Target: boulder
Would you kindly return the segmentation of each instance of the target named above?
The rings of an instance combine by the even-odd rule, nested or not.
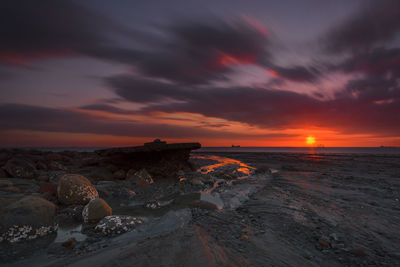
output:
[[[35,177],[36,175],[36,169],[34,164],[27,160],[20,158],[13,158],[9,160],[8,160],[4,167],[8,174],[15,178],[28,178],[30,179]]]
[[[147,169],[141,169],[141,170],[136,172],[132,175],[127,177],[128,181],[136,185],[143,186],[149,186],[149,185],[154,183],[152,176],[145,170]],[[129,172],[128,173],[129,175]]]
[[[58,199],[61,203],[68,205],[86,205],[90,200],[98,197],[98,192],[88,179],[83,176],[75,174],[65,174],[60,178],[57,189]]]
[[[57,230],[57,226],[55,222],[55,217],[57,209],[57,206],[50,202],[40,197],[34,196],[27,196],[7,206],[0,214],[0,233],[1,239],[12,243],[24,240],[30,240],[53,233]]]
[[[140,219],[135,217],[130,216],[116,215],[112,215],[114,216],[109,216],[105,217],[96,225],[95,230],[104,234],[105,235],[115,235],[124,233],[129,231],[135,228],[136,225],[141,224],[144,222]]]
[[[103,199],[99,198],[95,198],[90,201],[84,208],[82,212],[82,216],[85,223],[96,223],[102,219],[107,216],[111,216],[112,214],[112,210],[111,208]]]

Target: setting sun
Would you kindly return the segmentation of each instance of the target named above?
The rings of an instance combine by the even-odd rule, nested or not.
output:
[[[306,139],[306,143],[309,145],[311,145],[315,143],[315,138],[312,136],[308,136]]]

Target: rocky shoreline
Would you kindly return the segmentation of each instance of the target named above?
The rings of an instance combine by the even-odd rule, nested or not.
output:
[[[0,231],[2,235],[0,262],[10,266],[79,266],[93,264],[108,266],[115,263],[124,264],[174,266],[178,265],[205,266],[233,265],[240,266],[291,265],[311,266],[398,265],[400,261],[399,253],[400,212],[398,205],[400,183],[400,158],[396,155],[385,156],[365,155],[321,155],[278,153],[189,153],[201,145],[195,143],[172,145],[157,141],[138,148],[124,148],[91,152],[50,152],[22,150],[0,150],[0,162],[3,167],[0,180]],[[150,153],[155,153],[153,164]]]

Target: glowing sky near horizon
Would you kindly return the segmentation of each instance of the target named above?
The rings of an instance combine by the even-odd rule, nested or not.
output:
[[[2,24],[0,49],[0,146],[120,146],[137,145],[159,137],[173,143],[199,141],[205,146],[229,146],[233,144],[244,146],[302,146],[313,145],[336,146],[400,146],[400,2],[393,0],[375,1],[355,0],[321,1],[317,0],[295,1],[193,1],[130,1],[126,0],[52,1],[6,0],[1,3],[0,20]],[[307,137],[313,137],[315,141],[310,143]]]

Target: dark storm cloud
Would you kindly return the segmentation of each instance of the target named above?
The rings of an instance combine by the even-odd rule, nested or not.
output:
[[[3,1],[0,5],[0,23],[7,26],[2,27],[0,31],[2,38],[0,45],[0,61],[18,65],[30,66],[32,60],[45,57],[55,57],[88,56],[122,63],[134,66],[139,73],[147,76],[161,78],[180,83],[193,84],[204,84],[210,81],[224,79],[224,74],[229,73],[231,65],[240,64],[268,64],[270,56],[267,50],[269,41],[266,33],[243,19],[234,19],[230,21],[224,21],[216,18],[201,22],[178,19],[171,23],[167,21],[166,26],[158,26],[157,30],[162,33],[162,37],[154,34],[123,26],[108,18],[91,10],[75,1],[62,0],[58,1],[47,0],[41,1],[19,0],[11,1]]]
[[[140,82],[141,87],[136,84],[137,79],[131,79],[120,76],[119,81],[124,80],[124,83],[114,83],[115,91],[119,96],[129,101],[135,102],[135,99],[168,99],[181,100],[162,104],[152,104],[140,111],[145,113],[153,111],[198,113],[206,116],[222,118],[227,120],[240,122],[267,128],[280,129],[290,127],[303,127],[309,125],[337,128],[347,132],[361,133],[367,130],[381,134],[385,132],[399,133],[400,127],[397,122],[400,111],[400,99],[396,98],[390,101],[382,103],[377,103],[381,98],[366,97],[366,92],[356,98],[348,94],[338,95],[335,100],[321,101],[305,95],[292,92],[246,87],[220,88],[215,87],[209,88],[191,88],[176,86],[170,90],[142,90],[144,81]],[[152,81],[151,88],[157,88],[156,84]]]
[[[224,79],[224,74],[230,71],[229,67],[236,64],[248,64],[265,65],[269,60],[269,54],[268,49],[269,42],[268,37],[250,24],[242,20],[235,20],[230,22],[226,22],[218,19],[213,19],[206,22],[197,22],[180,20],[163,29],[169,37],[168,39],[161,41],[157,51],[145,52],[138,56],[140,58],[135,62],[140,72],[148,76],[164,78],[178,83],[193,84],[200,84],[215,80]]]
[[[400,48],[394,48],[389,49],[383,48],[377,48],[365,53],[360,53],[349,58],[337,66],[336,69],[344,72],[345,73],[355,73],[364,75],[361,78],[350,80],[347,84],[344,91],[339,93],[340,97],[344,97],[347,93],[348,98],[356,97],[367,101],[393,101],[399,99],[400,93]]]
[[[347,51],[354,52],[362,51],[370,48],[375,45],[384,43],[395,39],[400,30],[400,1],[396,0],[381,0],[377,1],[368,1],[366,6],[359,12],[355,14],[342,23],[331,30],[327,36],[326,42],[326,46],[330,52],[343,52]]]
[[[116,94],[130,101],[140,103],[158,102],[167,98],[181,99],[180,100],[184,99],[185,90],[184,92],[179,86],[167,83],[149,79],[144,79],[137,76],[129,75],[117,75],[111,77],[105,78],[106,84],[112,87]],[[130,91],[135,91],[135,94],[126,94]]]
[[[0,23],[2,26],[0,32],[2,41],[0,43],[0,60],[16,64],[27,64],[31,58],[67,56],[71,56],[77,53],[85,53],[93,46],[97,46],[109,42],[101,32],[115,30],[118,28],[112,22],[101,16],[71,1],[62,0],[58,1],[47,0],[41,1],[17,0],[7,0],[0,3]],[[103,31],[95,31],[93,30],[100,27]]]
[[[62,0],[55,1],[49,0],[34,1],[26,0],[8,0],[0,2],[0,24],[3,25],[0,29],[1,40],[0,45],[0,63],[5,63],[23,66],[32,66],[34,60],[43,58],[76,57],[88,56],[105,60],[130,64],[137,59],[139,51],[129,49],[122,45],[123,41],[136,42],[145,41],[151,44],[152,40],[150,35],[138,30],[124,26],[111,19],[88,8],[76,1]]]
[[[70,110],[15,104],[4,104],[0,106],[0,119],[2,122],[0,125],[0,130],[27,130],[56,132],[79,133],[106,134],[119,136],[142,137],[146,137],[181,138],[186,137],[199,138],[203,137],[216,138],[230,138],[253,137],[268,137],[268,134],[262,135],[254,135],[240,134],[224,131],[225,132],[209,130],[199,127],[191,127],[177,126],[162,124],[137,122],[112,118],[112,119],[80,113],[80,112]],[[283,134],[279,136],[289,136]]]
[[[359,53],[349,58],[337,67],[345,72],[356,72],[363,73],[369,76],[380,76],[385,75],[389,73],[394,76],[400,77],[400,48],[384,48],[380,47],[369,51],[365,53]]]

